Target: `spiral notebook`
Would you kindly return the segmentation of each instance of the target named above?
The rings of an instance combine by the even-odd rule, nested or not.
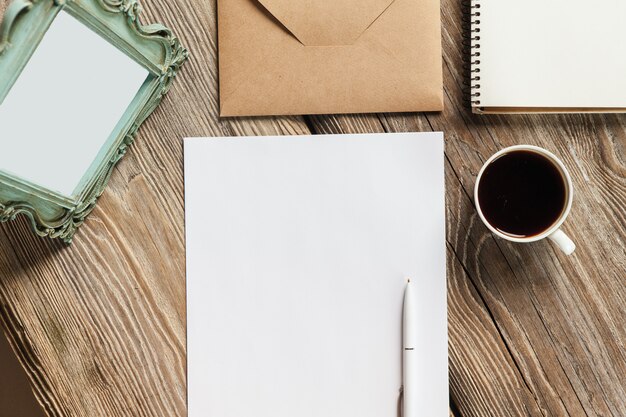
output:
[[[626,0],[597,0],[592,2],[579,0],[471,0],[468,16],[470,20],[471,99],[473,111],[477,113],[590,112],[626,112],[626,31]]]

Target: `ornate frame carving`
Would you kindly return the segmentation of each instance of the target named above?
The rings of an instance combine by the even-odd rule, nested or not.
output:
[[[125,115],[130,121],[115,137],[105,156],[87,173],[85,185],[78,195],[69,198],[20,178],[15,177],[0,170],[0,222],[10,221],[20,214],[26,215],[37,235],[60,239],[69,243],[102,194],[116,164],[120,161],[135,138],[139,127],[154,110],[168,91],[174,78],[188,56],[188,52],[168,28],[159,24],[143,25],[140,21],[140,7],[137,0],[13,0],[6,11],[0,27],[0,102],[1,104],[57,14],[63,9],[68,12],[146,68],[151,74],[139,91],[137,97]]]

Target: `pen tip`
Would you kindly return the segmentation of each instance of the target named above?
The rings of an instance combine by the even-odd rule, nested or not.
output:
[[[409,277],[407,280],[407,283],[410,283],[411,281]]]

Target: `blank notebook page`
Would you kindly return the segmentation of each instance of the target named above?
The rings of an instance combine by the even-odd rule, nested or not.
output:
[[[401,332],[402,302],[407,276],[415,284],[419,318],[417,326],[420,375],[418,396],[424,417],[448,417],[448,406],[443,143],[441,133],[417,134],[189,139],[185,140],[185,184],[187,255],[188,417],[397,417],[397,404],[401,382]]]
[[[605,107],[626,108],[626,0],[596,0],[592,1],[572,0],[475,0],[475,4],[480,4],[478,21],[480,45],[480,107]]]

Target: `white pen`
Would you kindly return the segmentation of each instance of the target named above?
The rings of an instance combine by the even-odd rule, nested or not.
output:
[[[411,281],[409,279],[405,289],[403,311],[403,412],[402,417],[418,417],[417,390],[417,352],[416,347],[417,341],[416,330],[417,321],[415,316],[416,312],[414,304],[414,295],[412,289]]]

